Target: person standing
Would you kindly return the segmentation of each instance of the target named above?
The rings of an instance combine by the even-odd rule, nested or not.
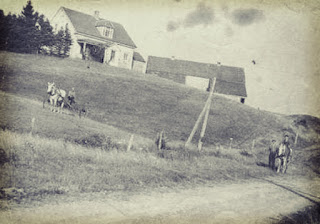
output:
[[[273,170],[275,170],[276,166],[275,168],[275,163],[277,151],[277,147],[276,140],[273,139],[269,147],[269,168]]]
[[[292,150],[290,146],[289,136],[286,134],[284,137],[284,138],[281,145],[280,146],[277,155],[278,159],[279,157],[280,162],[279,166],[277,170],[277,172],[279,172],[281,167],[281,169],[282,173],[286,173],[288,166],[289,163],[292,158]]]
[[[86,49],[84,51],[84,59],[86,62],[87,67],[89,70],[90,66],[90,50],[87,46]]]
[[[74,87],[69,91],[68,96],[69,104],[71,105],[75,103],[75,94],[76,96],[75,92],[75,88]]]

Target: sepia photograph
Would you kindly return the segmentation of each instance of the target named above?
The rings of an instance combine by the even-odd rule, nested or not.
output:
[[[248,223],[277,224],[320,223],[320,2],[315,0],[114,0],[0,0],[0,224],[193,224]]]

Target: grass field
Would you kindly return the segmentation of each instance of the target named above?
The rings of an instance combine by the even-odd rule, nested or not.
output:
[[[267,162],[267,146],[273,137],[282,137],[283,132],[288,132],[293,139],[298,130],[299,140],[294,152],[296,156],[287,175],[295,176],[299,175],[312,177],[319,174],[318,156],[319,146],[311,146],[303,152],[302,147],[314,144],[319,140],[319,119],[311,117],[299,115],[289,117],[258,110],[242,104],[216,96],[214,98],[204,143],[204,151],[200,153],[193,149],[185,150],[182,146],[189,134],[205,102],[207,94],[152,75],[141,74],[126,70],[93,63],[91,69],[87,69],[81,60],[60,59],[36,55],[28,55],[0,52],[0,70],[1,78],[0,91],[0,128],[0,148],[1,158],[0,171],[0,189],[7,188],[23,189],[23,193],[16,200],[20,201],[38,199],[44,195],[71,194],[125,190],[132,191],[144,188],[152,188],[201,185],[208,183],[217,183],[247,179],[253,176],[271,176],[275,174],[265,167]],[[69,89],[74,86],[77,91],[77,102],[88,103],[89,113],[85,119],[66,113],[58,114],[42,108],[42,101],[46,93],[46,85],[48,81],[55,81],[60,88]],[[164,130],[169,138],[169,145],[173,150],[157,151],[154,142],[157,132]],[[131,134],[134,134],[133,149],[128,153],[126,148]],[[234,139],[230,149],[230,138]],[[256,147],[251,148],[253,139]],[[35,119],[33,129],[31,121]]]
[[[82,60],[61,59],[38,55],[28,55],[0,52],[0,66],[2,77],[1,90],[41,102],[46,94],[46,86],[48,81],[55,81],[60,88],[68,90],[72,87],[76,87],[77,95],[77,101],[82,104],[86,103],[89,110],[89,117],[94,120],[133,133],[154,139],[159,131],[164,130],[172,141],[186,141],[207,97],[206,93],[151,75],[137,73],[123,69],[116,68],[97,63],[93,63],[90,69],[87,69]],[[221,97],[215,96],[211,107],[209,121],[204,141],[204,146],[215,145],[228,145],[231,137],[235,147],[250,147],[254,138],[256,145],[262,147],[269,143],[270,139],[275,136],[282,137],[284,130],[294,137],[297,128],[292,123],[292,118],[254,109],[250,107]],[[11,125],[20,126],[12,120]],[[199,133],[196,133],[195,142]],[[302,140],[305,135],[300,135]]]
[[[276,175],[263,166],[257,166],[257,157],[247,156],[236,150],[230,150],[216,149],[201,153],[194,151],[173,150],[160,153],[155,150],[151,151],[134,151],[126,152],[124,148],[85,147],[61,140],[53,140],[27,134],[21,134],[8,131],[0,131],[0,145],[2,158],[0,169],[0,189],[7,188],[23,189],[23,195],[16,196],[15,200],[19,202],[27,202],[31,200],[37,200],[45,196],[64,194],[65,195],[77,195],[82,193],[124,191],[135,191],[143,189],[152,189],[164,187],[191,187],[211,183],[225,183],[247,179],[253,176],[264,177],[262,176]],[[291,167],[294,171],[296,168]]]

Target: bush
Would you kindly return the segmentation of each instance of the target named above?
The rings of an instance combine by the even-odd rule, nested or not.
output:
[[[116,150],[117,150],[121,149],[120,145],[112,140],[111,137],[97,134],[94,134],[89,136],[74,140],[74,142],[83,146],[88,147],[96,148],[100,148],[105,151]]]
[[[75,143],[88,147],[102,147],[105,140],[105,136],[101,135],[93,134],[95,135],[90,135],[90,136],[78,139],[75,140]]]

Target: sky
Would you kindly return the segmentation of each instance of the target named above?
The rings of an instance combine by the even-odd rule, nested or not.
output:
[[[137,49],[146,59],[148,55],[164,57],[174,57],[178,59],[209,63],[215,63],[219,62],[223,65],[241,67],[245,70],[248,96],[246,100],[247,105],[264,110],[285,114],[307,114],[320,117],[320,56],[320,2],[309,0],[240,0],[236,1],[176,0],[132,0],[33,0],[32,4],[35,10],[44,15],[50,20],[61,6],[89,14],[93,14],[95,10],[99,11],[102,18],[121,23],[125,28],[138,47]],[[19,14],[28,0],[1,0],[0,7],[6,14],[10,13]]]

